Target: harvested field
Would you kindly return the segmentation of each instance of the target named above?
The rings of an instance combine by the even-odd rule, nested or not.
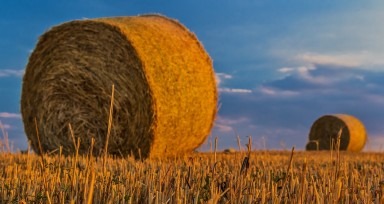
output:
[[[259,152],[251,153],[249,159],[249,166],[242,164],[248,154],[238,152],[231,154],[217,153],[216,161],[213,153],[197,153],[188,155],[184,157],[164,160],[148,160],[141,162],[131,158],[107,159],[104,169],[102,159],[74,155],[69,157],[44,155],[43,158],[33,154],[17,154],[1,153],[0,162],[0,203],[90,203],[92,198],[94,203],[271,203],[379,203],[384,201],[384,155],[379,153],[362,153],[321,151],[317,152],[294,152],[291,162],[291,152]]]

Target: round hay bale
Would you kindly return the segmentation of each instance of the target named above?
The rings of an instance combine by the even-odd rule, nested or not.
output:
[[[178,154],[191,151],[202,144],[210,132],[217,110],[217,92],[212,61],[194,34],[178,22],[160,15],[144,15],[132,17],[118,17],[71,21],[52,28],[41,36],[29,60],[23,80],[21,102],[21,110],[26,134],[35,152],[40,152],[36,130],[38,130],[43,152],[51,151],[62,146],[64,154],[71,154],[75,151],[68,126],[71,123],[75,137],[81,138],[79,154],[87,153],[91,144],[91,137],[95,138],[94,154],[98,155],[103,152],[107,134],[112,85],[115,86],[113,109],[113,122],[107,153],[122,155],[132,154],[137,158],[157,157]]]
[[[343,150],[355,152],[361,151],[364,147],[367,137],[365,128],[361,121],[354,117],[350,115],[342,114],[334,114],[332,115],[326,115],[321,117],[314,122],[311,128],[309,135],[309,142],[306,147],[307,150],[326,150],[330,150],[332,142],[333,141],[334,148],[336,143],[339,131],[342,130],[340,138],[340,150]]]
[[[236,149],[232,148],[228,148],[228,149],[223,150],[223,153],[228,154],[236,153]]]

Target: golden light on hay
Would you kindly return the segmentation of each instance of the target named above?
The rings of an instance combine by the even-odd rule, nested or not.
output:
[[[22,88],[21,109],[26,133],[35,151],[39,153],[34,118],[38,119],[37,124],[43,151],[52,151],[62,146],[64,153],[69,154],[75,150],[68,128],[69,123],[73,128],[74,136],[81,139],[80,153],[86,153],[91,143],[91,137],[95,138],[95,154],[100,154],[106,140],[109,109],[111,98],[111,86],[115,85],[113,121],[109,145],[109,153],[123,155],[132,154],[137,157],[154,157],[178,154],[191,151],[201,145],[210,132],[216,114],[217,92],[211,59],[195,36],[177,21],[158,15],[142,15],[144,16],[105,18],[73,21],[54,27],[42,35],[28,62]]]
[[[331,146],[336,144],[337,139],[339,131],[341,130],[340,143],[340,150],[343,150],[355,152],[361,151],[363,149],[367,139],[367,136],[365,128],[362,122],[353,116],[344,114],[335,114],[331,115],[326,115],[321,117],[314,122],[311,128],[309,135],[309,141],[306,147],[307,150],[328,150],[332,149]]]

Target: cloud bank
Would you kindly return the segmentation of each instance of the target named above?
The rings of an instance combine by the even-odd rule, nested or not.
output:
[[[319,117],[326,114],[343,113],[353,115],[360,119],[365,125],[368,132],[369,141],[375,141],[373,145],[366,145],[366,150],[377,150],[384,145],[383,139],[384,131],[381,121],[384,121],[384,72],[380,72],[361,68],[347,69],[345,63],[317,63],[310,66],[288,67],[277,68],[276,72],[282,77],[264,82],[245,95],[241,94],[232,95],[228,94],[221,94],[221,100],[222,104],[213,134],[221,135],[229,142],[221,144],[226,147],[233,146],[235,137],[234,130],[244,137],[250,135],[257,141],[264,141],[268,148],[282,149],[282,144],[287,147],[295,146],[299,149],[304,149],[312,123]]]
[[[8,118],[21,119],[21,114],[17,113],[1,112],[0,113],[0,118]]]
[[[22,69],[24,70],[8,69],[0,69],[0,77],[22,77],[24,75],[24,71],[26,70]]]

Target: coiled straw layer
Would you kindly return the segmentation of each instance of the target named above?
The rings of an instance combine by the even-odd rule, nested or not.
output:
[[[308,150],[330,150],[334,147],[336,147],[339,131],[341,130],[339,150],[343,150],[355,152],[361,151],[363,149],[367,139],[366,131],[363,123],[356,118],[350,115],[342,114],[334,114],[332,115],[326,115],[321,117],[314,122],[311,128],[309,135],[309,141],[305,148]]]
[[[64,154],[71,154],[75,151],[68,126],[72,124],[74,136],[81,138],[79,154],[87,153],[91,143],[91,137],[95,138],[94,154],[101,154],[106,140],[112,85],[115,86],[113,109],[113,121],[108,150],[112,154],[124,155],[132,154],[137,158],[157,157],[178,154],[191,151],[201,145],[208,135],[212,126],[216,112],[217,93],[213,69],[211,60],[196,37],[178,22],[159,15],[142,15],[144,16],[107,18],[73,21],[54,27],[40,37],[39,41],[29,60],[23,81],[21,101],[21,109],[26,133],[34,150],[39,153],[35,117],[43,151],[52,151],[62,146]]]

